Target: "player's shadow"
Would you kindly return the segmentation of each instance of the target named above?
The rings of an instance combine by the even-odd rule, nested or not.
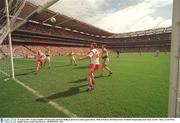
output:
[[[69,82],[67,83],[79,83],[83,82],[87,80],[88,79],[85,78],[81,79]]]
[[[74,69],[87,69],[89,67],[87,66],[79,66],[77,67],[72,68]]]
[[[27,69],[23,69],[26,70],[34,70],[36,68],[25,68]]]
[[[72,87],[67,90],[63,92],[56,93],[49,96],[36,99],[36,101],[44,102],[48,102],[55,99],[68,97],[71,96],[81,93],[86,92],[86,90],[80,91],[80,88],[88,85],[80,85],[82,86]]]
[[[82,78],[84,79],[81,79],[73,81],[67,82],[70,83],[80,83],[88,80],[86,78]],[[105,76],[95,76],[95,79],[101,78]]]
[[[33,71],[26,72],[24,73],[17,74],[14,76],[22,76],[29,75],[33,73],[35,73],[34,69]]]
[[[59,67],[66,67],[71,65],[52,65],[52,67],[56,67],[54,68]]]

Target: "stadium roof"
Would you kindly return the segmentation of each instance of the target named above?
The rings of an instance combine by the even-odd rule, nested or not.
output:
[[[111,36],[107,37],[110,38],[116,38],[129,37],[133,37],[140,36],[149,35],[156,34],[171,33],[172,31],[172,27],[167,27],[163,28],[151,29],[146,30],[133,32],[123,33],[115,34]]]
[[[124,33],[114,34],[93,26],[89,24],[85,23],[75,19],[59,13],[54,12],[48,9],[46,9],[46,10],[39,14],[30,18],[29,22],[33,22],[42,24],[47,25],[52,25],[58,28],[63,28],[74,32],[78,32],[82,34],[98,37],[107,38],[113,38],[130,37],[139,36],[155,34],[168,33],[172,31],[172,27],[161,28],[145,30],[144,31],[140,31]],[[21,12],[19,16],[19,20],[20,19],[24,18],[38,8],[38,6],[33,4],[29,2],[26,2],[25,6]],[[4,13],[4,9],[5,5],[4,0],[2,0],[0,4],[0,17],[1,17],[6,13]],[[15,8],[16,4],[16,1],[19,1],[17,0],[10,0],[14,2],[10,4],[10,10]],[[54,23],[50,21],[50,18],[52,17],[56,18],[56,22]],[[1,22],[1,18],[0,18],[0,22]]]
[[[59,13],[54,12],[48,9],[47,9],[41,13],[34,16],[30,19],[31,21],[40,23],[45,24],[43,23],[55,26],[58,26],[66,29],[69,30],[81,33],[82,34],[84,34],[98,37],[101,36],[110,36],[113,34],[111,33],[106,31],[91,25],[80,21],[75,19]],[[21,12],[19,16],[20,18],[24,18],[32,12],[38,8],[38,6],[33,4],[29,2],[26,2],[25,6]],[[3,9],[5,5],[4,0],[0,2],[0,9],[1,11]],[[56,22],[51,22],[50,19],[52,17],[56,18]],[[1,15],[3,13],[0,11]],[[15,3],[16,0],[14,0]]]

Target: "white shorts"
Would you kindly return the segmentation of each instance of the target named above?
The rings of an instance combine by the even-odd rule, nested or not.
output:
[[[109,58],[105,58],[104,60],[104,64],[107,65],[109,62]]]
[[[51,59],[49,55],[48,57],[47,55],[46,60],[49,60],[50,62],[50,58]]]

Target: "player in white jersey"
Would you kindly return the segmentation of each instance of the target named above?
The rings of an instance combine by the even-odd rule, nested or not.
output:
[[[92,43],[91,45],[91,49],[87,56],[83,58],[80,58],[80,60],[89,58],[90,60],[90,65],[86,73],[86,75],[88,82],[88,91],[93,90],[94,88],[95,81],[94,76],[94,72],[95,74],[98,70],[99,66],[99,54],[100,54],[98,50],[95,48],[97,48],[97,44],[96,43]]]
[[[46,55],[39,50],[37,54],[36,61],[36,73],[37,75],[40,69],[41,69],[43,64],[44,64],[46,57]]]
[[[51,53],[49,47],[45,52],[46,58],[44,64],[48,61],[48,66],[50,70],[51,64]]]
[[[158,48],[155,53],[156,53],[155,56],[156,57],[158,57],[160,53],[160,50]]]

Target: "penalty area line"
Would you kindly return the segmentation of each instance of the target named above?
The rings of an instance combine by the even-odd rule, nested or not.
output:
[[[74,118],[79,117],[77,115],[71,112],[67,109],[62,106],[61,106],[55,102],[53,101],[47,100],[49,99],[44,99],[44,102],[45,100],[48,104],[49,105],[59,111],[64,113],[65,114],[69,117],[73,117]],[[32,93],[39,98],[43,98],[46,96],[44,96],[35,90],[28,86],[22,82],[16,79],[13,79],[14,81],[26,89],[30,92]],[[5,72],[1,70],[0,71],[0,72],[9,77],[10,75]]]

